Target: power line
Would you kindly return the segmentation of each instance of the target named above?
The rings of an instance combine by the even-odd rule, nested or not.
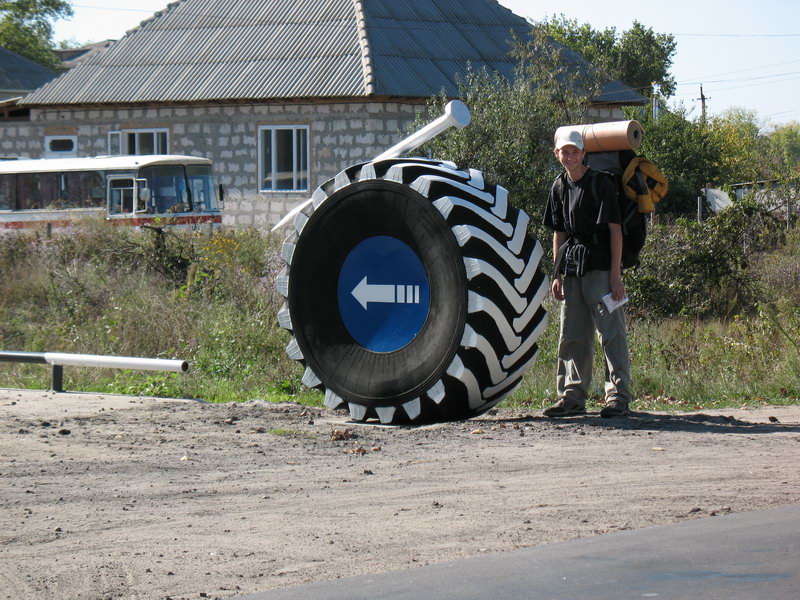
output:
[[[788,61],[740,69],[733,71],[705,75],[692,78],[698,81],[708,79],[706,78],[731,75],[748,71],[759,70],[800,62],[800,59],[797,59]],[[678,82],[678,85],[685,84],[696,84],[696,81],[689,82],[685,82]]]
[[[777,81],[765,82],[760,82],[751,84],[715,89],[716,92],[726,91],[751,87],[775,83],[782,83],[795,80],[800,79],[800,76],[796,77],[792,77],[785,79]]]
[[[754,83],[728,87],[724,88],[716,88],[712,91],[719,92],[764,85],[793,81],[800,78],[800,76],[794,77],[787,77],[784,79],[773,81],[758,81]],[[693,95],[695,92],[686,92],[682,93],[676,93],[675,97]],[[699,83],[709,83],[704,81],[702,82],[680,83],[679,86],[696,85]],[[764,78],[758,78],[744,79],[741,81],[753,81],[762,79]],[[787,75],[792,75],[795,73],[781,74],[781,78]]]
[[[788,109],[790,110],[786,110],[773,113],[765,115],[765,118],[774,117],[780,115],[800,114],[800,109]]]
[[[145,9],[125,8],[117,8],[98,6],[81,5],[77,4],[72,4],[73,8],[80,8],[98,10],[114,11],[123,12],[135,12],[152,14],[157,11]]]
[[[775,37],[800,37],[800,33],[790,34],[719,34],[697,33],[673,33],[672,36],[695,37],[719,37],[742,38],[746,38],[750,37],[754,38]]]
[[[701,83],[730,83],[742,81],[752,81],[761,80],[800,74],[799,70],[794,72],[790,72],[777,74],[734,79],[714,80],[708,80],[704,78],[700,80],[691,82],[682,82],[682,85],[695,85]]]

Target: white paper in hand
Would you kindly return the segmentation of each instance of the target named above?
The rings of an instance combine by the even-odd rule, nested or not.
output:
[[[624,304],[629,300],[628,296],[626,295],[619,301],[614,300],[611,293],[609,293],[602,298],[602,302],[610,314],[612,312]]]

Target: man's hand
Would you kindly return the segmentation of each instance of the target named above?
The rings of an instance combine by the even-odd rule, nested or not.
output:
[[[610,257],[610,267],[609,284],[613,299],[617,301],[621,300],[625,295],[625,289],[621,274],[622,252],[622,246],[623,242],[621,226],[615,223],[608,223],[610,235],[611,248]]]
[[[565,243],[567,239],[567,233],[559,231],[554,231],[552,244],[553,246],[553,260],[556,261],[558,257],[559,250]],[[551,291],[556,300],[560,301],[564,301],[563,280],[559,275],[553,279],[551,286]]]
[[[552,281],[551,288],[552,293],[556,300],[560,301],[564,301],[563,285],[563,281],[560,277],[556,278]]]
[[[609,277],[609,282],[612,298],[616,301],[621,300],[625,295],[625,287],[620,273],[616,273],[612,270]]]

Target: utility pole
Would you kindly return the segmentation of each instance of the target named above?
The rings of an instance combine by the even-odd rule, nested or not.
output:
[[[700,98],[695,100],[701,100],[701,119],[704,124],[706,120],[706,101],[711,99],[705,96],[704,93],[702,83],[700,86]]]

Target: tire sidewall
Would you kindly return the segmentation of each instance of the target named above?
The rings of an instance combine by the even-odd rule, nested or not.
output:
[[[369,180],[352,183],[335,192],[317,207],[304,226],[293,253],[290,273],[288,302],[297,342],[307,363],[323,384],[345,400],[369,406],[393,405],[419,396],[438,380],[457,352],[466,321],[468,288],[462,253],[446,221],[430,201],[408,186],[385,180]],[[386,236],[405,244],[423,264],[429,291],[428,313],[418,334],[403,347],[389,352],[375,352],[367,349],[354,340],[341,315],[337,292],[341,268],[351,251],[360,243],[375,236]]]

